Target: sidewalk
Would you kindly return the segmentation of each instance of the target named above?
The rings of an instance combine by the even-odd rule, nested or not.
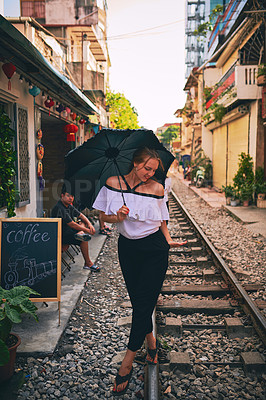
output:
[[[191,185],[191,181],[184,180],[182,173],[176,172],[171,175],[172,180],[177,179],[196,193],[200,197],[212,207],[217,208],[223,208],[230,214],[235,218],[244,224],[246,224],[248,229],[252,232],[261,235],[266,239],[266,209],[257,208],[256,206],[252,206],[246,207],[240,206],[234,207],[226,205],[225,197],[223,193],[219,193],[213,189],[210,189],[205,187],[201,188],[197,188],[193,185]]]
[[[35,356],[48,355],[53,353],[60,338],[75,307],[86,281],[91,273],[97,274],[98,273],[83,269],[84,262],[81,253],[75,256],[75,263],[70,262],[71,270],[65,272],[65,277],[61,283],[61,302],[60,306],[61,310],[60,323],[60,327],[59,324],[58,302],[47,302],[48,307],[43,303],[35,303],[38,308],[37,315],[38,313],[39,323],[32,318],[25,316],[22,323],[12,327],[12,332],[17,333],[21,338],[21,343],[17,351],[18,355],[28,355]],[[89,250],[92,261],[95,262],[106,240],[106,236],[98,234],[99,228],[98,221],[95,225],[96,232],[89,242]]]

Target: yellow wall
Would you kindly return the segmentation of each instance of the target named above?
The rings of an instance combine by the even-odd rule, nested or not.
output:
[[[225,125],[213,130],[213,185],[218,188],[220,188],[226,184],[226,151],[227,133],[226,125]]]
[[[222,74],[224,75],[231,66],[237,61],[238,57],[238,50],[239,49],[235,50],[229,58],[222,67]]]
[[[238,157],[242,151],[243,152],[248,153],[248,132],[249,116],[247,113],[246,115],[238,119],[228,123],[228,168],[227,183],[231,184],[236,173],[238,168]]]

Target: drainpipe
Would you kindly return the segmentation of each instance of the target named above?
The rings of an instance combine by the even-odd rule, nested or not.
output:
[[[192,137],[191,152],[191,158],[190,165],[192,165],[193,152],[194,146],[194,142],[195,130],[196,129],[192,128]]]
[[[249,110],[248,125],[248,155],[250,152],[250,129],[251,113],[251,108],[249,104],[248,108]],[[257,132],[257,129],[256,130]]]

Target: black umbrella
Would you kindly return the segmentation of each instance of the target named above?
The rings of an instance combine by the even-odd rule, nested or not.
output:
[[[155,176],[159,182],[164,183],[167,172],[174,159],[174,157],[158,140],[153,131],[144,129],[134,130],[123,130],[107,129],[103,128],[99,133],[82,144],[82,145],[71,151],[65,157],[65,182],[67,190],[73,194],[77,203],[81,209],[86,207],[90,209],[99,191],[109,177],[116,175],[124,175],[128,173],[134,151],[142,147],[147,147],[156,150],[164,166],[164,170],[157,169]]]

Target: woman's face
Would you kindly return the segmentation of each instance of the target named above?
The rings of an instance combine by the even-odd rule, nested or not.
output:
[[[157,159],[151,158],[147,158],[144,162],[140,163],[134,163],[135,171],[136,174],[139,179],[143,182],[145,182],[152,177],[155,173],[159,166],[159,162]]]

